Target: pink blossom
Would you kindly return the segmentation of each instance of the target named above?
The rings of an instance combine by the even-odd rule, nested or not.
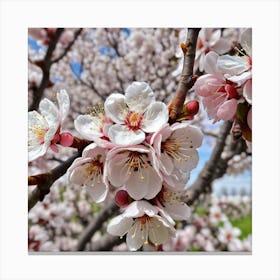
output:
[[[60,138],[59,134],[61,126],[67,115],[69,109],[70,103],[68,94],[65,90],[61,90],[56,95],[58,102],[59,108],[51,101],[46,98],[40,102],[39,107],[40,114],[36,111],[28,112],[28,153],[29,161],[36,159],[41,156],[44,155],[49,147],[55,151],[59,151],[56,145]]]
[[[153,135],[150,141],[154,148],[157,156],[159,160],[159,166],[161,171],[165,177],[171,176],[175,169],[183,172],[188,173],[194,168],[195,168],[198,162],[198,154],[196,148],[201,147],[203,136],[201,130],[197,128],[186,123],[176,123],[171,126],[167,125]],[[177,175],[181,175],[177,171]]]
[[[209,52],[205,59],[205,69],[209,74],[204,75],[198,78],[195,84],[195,92],[202,97],[202,101],[210,119],[214,119],[214,123],[215,122],[221,119],[226,120],[232,119],[235,115],[237,107],[238,101],[241,97],[238,91],[237,85],[232,82],[228,82],[224,77],[223,73],[217,68],[217,62],[219,58],[217,54],[213,52]]]
[[[96,142],[100,146],[106,148],[111,148],[115,146],[109,141],[108,134],[108,130],[112,123],[110,119],[105,116],[104,106],[101,104],[96,104],[91,110],[91,114],[84,115],[80,115],[75,119],[74,124],[75,128],[83,138]]]
[[[180,221],[181,220],[188,220],[191,214],[191,210],[189,206],[186,203],[187,196],[186,194],[186,190],[179,191],[175,191],[167,186],[168,185],[164,185],[161,191],[157,196],[158,206],[163,208],[165,212],[169,214],[172,219]]]
[[[92,143],[84,149],[83,153],[81,158],[77,158],[73,163],[68,170],[68,175],[69,181],[73,183],[81,186],[85,186],[90,195],[94,201],[98,203],[104,201],[107,195],[109,188],[108,183],[103,175],[104,174],[105,150],[94,143]]]
[[[145,244],[149,244],[149,242],[155,245],[163,244],[169,241],[171,237],[175,236],[175,230],[172,224],[163,217],[161,216],[158,207],[152,205],[146,201],[134,201],[125,209],[124,213],[114,218],[110,221],[108,225],[107,230],[110,234],[123,237],[126,233],[126,242],[130,250],[135,251],[142,247]]]
[[[106,99],[104,107],[105,107],[106,116],[116,123],[109,128],[108,133],[109,138],[114,144],[123,146],[139,144],[145,140],[145,133],[151,133],[160,129],[163,125],[167,123],[169,117],[167,107],[163,102],[156,102],[154,95],[150,87],[145,82],[133,82],[126,90],[125,95],[117,93],[112,94]]]
[[[133,199],[138,200],[143,198],[150,199],[154,198],[160,190],[162,186],[162,179],[158,167],[158,162],[155,156],[153,149],[140,145],[136,145],[129,147],[118,147],[114,148],[108,152],[106,162],[106,175],[113,186],[118,187],[123,186],[128,193]]]

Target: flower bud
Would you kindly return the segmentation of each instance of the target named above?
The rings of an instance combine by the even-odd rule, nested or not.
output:
[[[125,190],[120,190],[116,192],[115,197],[115,202],[118,206],[122,208],[128,206],[130,202],[130,198],[128,194]]]
[[[185,105],[186,110],[187,114],[187,116],[193,116],[197,114],[199,110],[199,102],[197,100],[194,100],[187,102]]]
[[[60,136],[60,142],[59,144],[65,147],[68,147],[72,145],[74,140],[73,135],[72,137],[71,133],[65,132],[63,133],[61,133]]]

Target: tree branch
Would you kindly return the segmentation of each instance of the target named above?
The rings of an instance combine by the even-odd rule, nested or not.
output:
[[[188,189],[188,193],[189,197],[187,202],[189,206],[199,197],[201,193],[206,193],[211,191],[211,184],[217,175],[216,170],[218,162],[221,160],[221,155],[224,149],[226,139],[230,132],[233,123],[228,121],[224,123],[220,131],[219,136],[216,141],[215,146],[210,158],[198,176],[198,177],[191,187]]]
[[[169,106],[169,113],[170,119],[173,123],[176,119],[177,115],[181,112],[186,96],[188,92],[193,86],[197,76],[193,76],[193,69],[195,57],[197,41],[198,35],[201,28],[189,28],[187,38],[185,45],[183,42],[181,45],[182,50],[184,54],[183,68],[177,90],[175,96],[171,102]]]
[[[78,242],[77,247],[77,251],[82,251],[85,249],[86,245],[90,240],[96,231],[98,231],[102,226],[105,221],[115,213],[116,213],[119,208],[114,202],[113,202],[102,208],[102,209],[97,215],[93,221],[89,224],[81,236]],[[98,245],[96,245],[96,248],[98,248]],[[101,245],[104,246],[106,245]]]
[[[72,162],[78,157],[81,156],[82,151],[80,151],[76,153],[71,157],[47,173],[37,175],[28,177],[28,184],[33,184],[31,185],[37,184],[37,187],[33,190],[29,196],[28,201],[28,211],[33,208],[35,204],[39,201],[42,201],[47,194],[48,194],[53,183],[59,178],[66,173],[67,169],[71,166]]]
[[[81,33],[83,29],[84,28],[79,28],[81,29],[76,30],[74,34],[74,38],[73,39],[64,50],[64,51],[60,56],[53,60],[52,60],[51,64],[56,63],[62,59],[68,52],[74,44],[78,37]]]
[[[41,99],[43,95],[45,88],[48,86],[49,82],[50,72],[50,68],[52,63],[51,59],[54,51],[56,47],[58,41],[64,30],[64,28],[57,28],[56,32],[53,35],[50,41],[47,52],[45,56],[44,60],[35,62],[34,64],[38,66],[42,69],[43,75],[41,82],[38,88],[33,93],[33,98],[32,103],[29,108],[29,111],[36,110],[37,110],[38,107]]]
[[[28,203],[28,211],[33,208],[36,203],[43,200],[46,194],[48,194],[53,183],[60,177],[65,174],[67,170],[71,165],[74,160],[81,155],[82,151],[85,147],[92,142],[74,137],[73,145],[72,143],[71,148],[77,148],[78,152],[68,159],[47,173],[30,176],[28,178],[28,185],[38,185],[32,192],[29,196]]]

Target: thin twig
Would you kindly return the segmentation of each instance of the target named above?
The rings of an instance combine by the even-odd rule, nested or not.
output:
[[[62,59],[68,52],[74,44],[78,37],[81,33],[83,29],[84,28],[81,28],[76,31],[75,31],[73,39],[64,50],[64,51],[60,56],[53,60],[52,60],[51,64],[56,63]]]
[[[29,196],[28,201],[28,211],[33,208],[38,201],[42,201],[46,195],[50,192],[50,189],[53,183],[59,178],[66,173],[67,169],[70,167],[73,162],[77,157],[81,156],[81,151],[80,151],[76,153],[71,157],[47,173],[37,175],[28,177],[28,183],[36,184],[37,186],[31,193]]]
[[[184,58],[183,67],[179,83],[176,92],[175,96],[172,100],[169,106],[169,111],[170,121],[173,122],[176,120],[177,115],[181,112],[186,96],[188,92],[193,86],[196,79],[193,75],[193,69],[195,57],[197,41],[198,33],[199,35],[200,28],[189,28],[186,43],[181,44],[181,47],[184,54]]]
[[[39,86],[36,91],[33,92],[33,98],[32,103],[29,108],[29,111],[36,110],[37,110],[38,107],[41,99],[43,95],[45,89],[48,85],[49,84],[50,72],[50,68],[52,64],[51,58],[58,42],[64,30],[64,28],[57,28],[56,32],[55,32],[51,38],[46,55],[45,56],[44,60],[36,62],[33,63],[37,65],[42,69],[43,75],[43,76]]]

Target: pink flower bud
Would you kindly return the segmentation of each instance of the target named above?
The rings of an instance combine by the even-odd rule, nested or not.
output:
[[[73,135],[72,137],[71,133],[65,132],[63,133],[61,133],[60,136],[60,145],[65,146],[63,147],[68,147],[72,145],[74,140]]]
[[[115,201],[118,206],[122,208],[128,206],[130,202],[130,199],[128,193],[124,190],[120,190],[116,192],[115,197]]]
[[[197,100],[193,100],[188,102],[185,104],[185,106],[187,112],[187,116],[193,116],[197,114],[199,110],[199,102]]]

